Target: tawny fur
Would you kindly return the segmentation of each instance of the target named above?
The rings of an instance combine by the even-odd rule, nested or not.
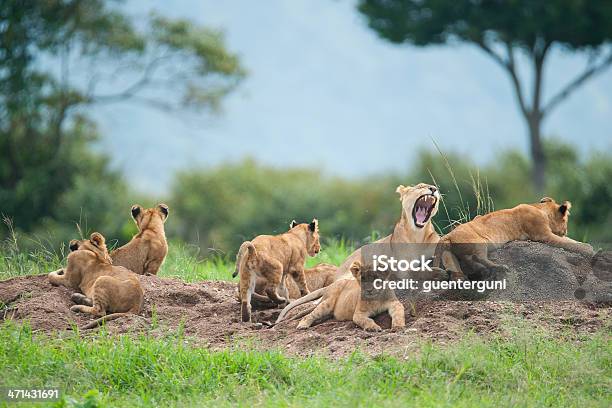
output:
[[[311,268],[304,269],[304,274],[309,291],[313,291],[330,285],[335,281],[335,277],[337,266],[325,263],[321,263]],[[257,278],[255,290],[252,295],[251,301],[251,305],[271,307],[273,302],[267,296],[265,291],[267,282],[264,278]],[[288,276],[285,283],[288,296],[290,300],[298,299],[301,295],[300,289],[292,277]],[[238,301],[240,299],[238,291]]]
[[[80,292],[73,294],[72,299],[80,304],[71,307],[71,311],[88,313],[96,317],[104,317],[108,312],[114,315],[99,319],[83,328],[91,328],[104,321],[131,313],[137,314],[141,311],[144,295],[138,276],[124,267],[112,265],[103,236],[97,232],[92,234],[88,240],[73,240],[70,244],[71,252],[67,259],[67,266],[60,270],[49,273],[48,278],[51,284],[64,286]]]
[[[489,260],[487,256],[487,246],[505,243],[516,240],[528,240],[541,242],[590,256],[593,252],[590,245],[576,241],[566,236],[571,205],[569,201],[559,204],[549,197],[543,197],[539,203],[529,204],[520,204],[513,208],[500,210],[474,218],[472,221],[458,226],[448,234],[441,238],[436,248],[436,253],[433,265],[437,267],[444,266],[453,279],[464,279],[466,276],[461,268],[459,260],[467,262],[475,268],[493,273],[498,270],[505,270],[505,266],[496,264]]]
[[[405,314],[403,305],[397,299],[394,292],[390,290],[385,293],[385,300],[363,300],[361,294],[361,277],[371,273],[371,267],[362,265],[359,261],[354,261],[349,269],[355,279],[341,279],[326,288],[320,303],[309,314],[302,318],[297,327],[301,329],[309,328],[316,322],[332,317],[339,321],[352,321],[364,330],[371,331],[380,331],[381,327],[371,318],[388,311],[392,321],[392,329],[405,327]],[[279,316],[278,323],[285,315]],[[313,297],[316,292],[312,292]]]
[[[318,222],[315,218],[310,224],[299,224],[292,222],[289,232],[274,236],[260,235],[251,241],[247,241],[242,244],[238,252],[236,266],[240,278],[239,287],[242,321],[247,322],[251,320],[251,298],[256,286],[257,279],[261,278],[266,282],[264,291],[270,300],[278,304],[283,304],[287,302],[284,284],[287,276],[291,276],[299,288],[301,295],[309,293],[304,273],[304,265],[306,256],[315,256],[320,250],[318,227]],[[285,297],[279,296],[278,291],[279,288]]]
[[[304,269],[304,274],[307,286],[309,291],[316,290],[329,285],[334,282],[337,266],[325,263],[321,263],[311,268]],[[289,299],[298,299],[301,295],[300,289],[292,276],[288,276],[286,280],[286,287]],[[265,282],[259,278],[256,283],[255,293],[265,294]]]
[[[122,266],[138,274],[156,275],[165,259],[168,251],[168,247],[165,232],[164,225],[169,213],[168,206],[164,204],[158,204],[155,208],[144,209],[137,204],[132,207],[132,216],[138,228],[139,232],[125,245],[111,252],[111,256],[114,265]]]

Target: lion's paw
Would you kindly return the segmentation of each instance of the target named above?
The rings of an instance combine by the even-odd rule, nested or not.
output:
[[[364,326],[364,330],[371,332],[378,332],[382,331],[382,328],[378,325],[374,323],[375,324],[369,325],[368,324],[365,328]]]
[[[74,305],[70,307],[70,310],[73,312],[77,313],[82,312],[81,305]]]
[[[391,329],[393,331],[397,331],[401,330],[405,328],[405,323],[395,323],[397,324],[392,324]]]

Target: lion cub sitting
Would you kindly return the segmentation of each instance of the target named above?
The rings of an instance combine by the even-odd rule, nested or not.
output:
[[[64,286],[82,292],[72,294],[72,300],[79,304],[72,306],[71,310],[75,312],[81,312],[103,317],[85,326],[86,329],[95,327],[103,321],[112,320],[130,313],[139,314],[143,303],[144,293],[137,275],[123,267],[112,265],[107,249],[104,238],[100,233],[94,232],[88,240],[74,240],[70,242],[70,248],[72,252],[68,255],[66,268],[49,273],[48,278],[51,284]]]
[[[260,235],[251,241],[247,241],[242,244],[238,252],[236,266],[240,278],[239,287],[242,321],[248,323],[251,319],[251,297],[255,289],[258,278],[263,278],[266,282],[264,291],[270,300],[278,304],[286,303],[287,299],[278,295],[277,288],[286,293],[285,282],[288,274],[294,279],[302,296],[309,293],[304,273],[304,266],[306,255],[315,256],[320,250],[318,221],[315,219],[309,224],[292,221],[288,232],[276,236]]]
[[[405,315],[403,306],[396,297],[394,291],[389,289],[384,294],[384,300],[379,296],[371,300],[363,299],[361,290],[362,278],[367,278],[372,272],[372,266],[363,266],[360,261],[354,261],[349,267],[354,279],[342,279],[335,282],[324,291],[316,291],[293,303],[280,314],[276,322],[280,322],[291,308],[315,299],[323,294],[321,301],[311,312],[301,319],[297,327],[301,329],[309,328],[315,322],[332,316],[339,321],[352,321],[366,331],[380,331],[381,327],[371,319],[375,316],[387,311],[391,317],[392,323],[392,328],[400,328],[405,326]]]
[[[132,206],[131,211],[132,216],[138,228],[139,232],[125,245],[112,251],[110,255],[114,265],[122,266],[138,274],[156,275],[166,256],[168,251],[168,247],[165,235],[164,225],[169,213],[169,209],[167,205],[163,204],[158,204],[155,208],[144,209],[139,205]]]
[[[590,245],[570,239],[567,235],[571,203],[565,200],[562,204],[556,203],[552,198],[544,197],[539,203],[529,204],[520,204],[514,208],[495,211],[475,218],[471,221],[458,226],[452,231],[440,239],[435,252],[434,267],[438,267],[442,264],[453,279],[464,279],[465,275],[462,270],[459,261],[465,262],[472,270],[477,271],[486,276],[506,268],[489,260],[487,256],[487,249],[489,245],[503,244],[515,240],[529,240],[542,242],[554,246],[591,256],[593,251]]]

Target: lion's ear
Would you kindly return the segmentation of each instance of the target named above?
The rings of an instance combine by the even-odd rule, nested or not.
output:
[[[292,229],[299,224],[298,223],[296,220],[292,220],[290,224],[290,229]]]
[[[132,206],[131,211],[132,217],[135,219],[141,212],[142,211],[142,207],[140,205],[136,204]]]
[[[90,239],[91,242],[98,247],[103,247],[105,244],[105,238],[100,233],[96,232],[95,232],[91,234]]]
[[[554,200],[552,198],[548,197],[544,197],[538,202],[543,203],[550,202],[554,202]]]
[[[559,206],[559,211],[564,217],[571,207],[571,202],[567,201],[564,201],[562,205]]]
[[[350,269],[351,272],[354,277],[359,280],[360,278],[361,273],[361,269],[362,265],[361,265],[360,261],[356,260],[351,264]]]
[[[71,251],[75,251],[78,250],[79,246],[79,241],[77,240],[71,240],[69,244],[69,248]]]
[[[169,213],[169,208],[166,204],[162,203],[158,204],[158,207],[161,212],[164,216],[164,220],[165,219],[168,217]]]
[[[318,224],[318,220],[315,218],[314,217],[312,221],[309,225],[309,230],[312,232],[317,232],[319,227]]]
[[[396,189],[396,194],[397,192],[400,196],[400,200],[401,200],[401,196],[408,190],[412,187],[410,186],[399,185]]]

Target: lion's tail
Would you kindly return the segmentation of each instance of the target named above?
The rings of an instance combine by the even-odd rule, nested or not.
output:
[[[240,271],[243,270],[249,257],[252,256],[258,256],[255,248],[251,241],[245,241],[240,247],[236,259],[236,265],[235,270],[232,275],[233,278],[237,277]]]
[[[283,309],[280,313],[275,323],[276,324],[280,323],[284,318],[289,311],[296,307],[300,305],[317,299],[323,296],[328,287],[323,287],[308,294],[292,302]]]
[[[83,330],[86,330],[94,328],[100,325],[105,322],[117,319],[118,318],[126,316],[130,314],[132,314],[128,312],[125,312],[121,313],[114,313],[106,315],[93,321],[82,327]]]

